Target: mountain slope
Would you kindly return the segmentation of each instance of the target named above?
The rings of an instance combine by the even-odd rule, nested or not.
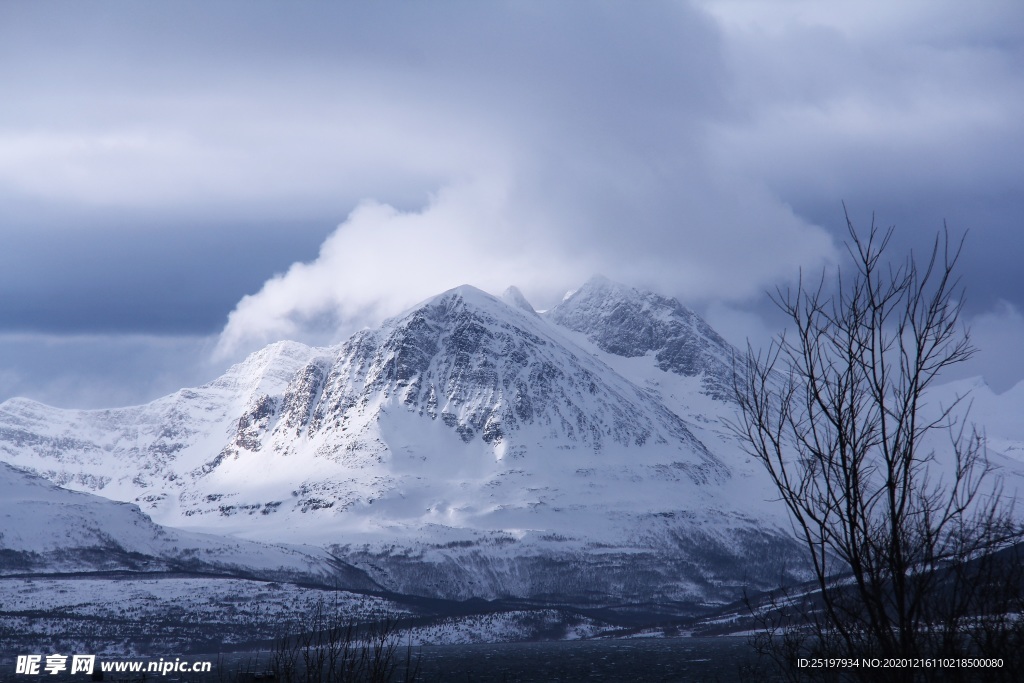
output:
[[[364,574],[316,548],[289,547],[187,532],[158,526],[135,505],[59,488],[41,478],[0,463],[0,518],[2,525],[0,536],[0,575],[31,573],[73,573],[119,570],[150,572],[164,571],[216,573],[276,580],[296,580],[333,587],[341,586],[364,590],[378,588]]]

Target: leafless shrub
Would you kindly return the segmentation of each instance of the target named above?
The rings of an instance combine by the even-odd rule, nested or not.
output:
[[[920,263],[911,255],[897,265],[882,260],[893,232],[872,228],[862,237],[847,218],[854,273],[838,272],[833,287],[826,277],[809,289],[802,280],[796,291],[778,291],[773,299],[792,324],[795,334],[780,337],[764,355],[748,350],[744,372],[736,372],[741,416],[734,429],[750,453],[764,465],[789,513],[814,575],[814,590],[784,594],[756,608],[764,630],[756,643],[790,678],[815,677],[831,680],[975,680],[978,674],[955,668],[848,669],[816,672],[795,666],[797,658],[911,659],[983,657],[1004,658],[1004,668],[984,671],[984,680],[1020,675],[1010,660],[1020,657],[1022,613],[1021,528],[986,458],[984,438],[957,417],[966,406],[928,406],[926,393],[943,371],[970,358],[975,351],[961,322],[962,288],[954,273],[963,242],[952,242],[947,231],[937,236],[926,262]],[[945,434],[946,448],[934,448],[935,436]]]
[[[373,622],[362,624],[346,618],[330,608],[322,600],[317,602],[309,614],[301,615],[288,629],[290,633],[282,636],[277,640],[271,653],[270,666],[279,683],[391,683],[399,680],[407,682],[418,680],[418,662],[414,661],[411,645],[406,645],[403,655],[397,618],[388,616]]]

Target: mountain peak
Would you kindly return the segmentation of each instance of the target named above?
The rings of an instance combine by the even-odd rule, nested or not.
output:
[[[588,279],[581,287],[573,292],[567,299],[575,296],[602,293],[608,295],[615,295],[620,296],[629,294],[640,295],[639,291],[626,285],[610,279],[602,274],[595,274]]]
[[[458,308],[462,305],[495,313],[505,309],[509,306],[516,308],[522,308],[507,300],[505,295],[499,298],[490,293],[469,284],[462,284],[427,299],[390,320],[394,322],[404,320],[418,311],[439,306],[446,309],[453,307]]]
[[[692,445],[694,441],[685,424],[659,407],[652,412],[641,406],[646,401],[635,386],[608,371],[608,367],[564,345],[563,334],[538,315],[516,287],[507,289],[501,300],[468,285],[452,289],[387,322],[378,347],[363,349],[353,360],[335,360],[335,366],[346,368],[346,380],[325,388],[319,400],[329,405],[373,404],[369,396],[353,396],[348,388],[364,386],[394,398],[408,409],[452,427],[466,443],[479,436],[486,444],[505,444],[523,453],[541,432],[547,435],[542,441],[567,435],[568,441],[599,451],[607,444],[622,445],[681,441]]]
[[[624,302],[649,309],[656,308],[684,308],[677,300],[664,297],[649,291],[633,287],[613,280],[601,274],[595,274],[577,289],[567,293],[560,305],[563,313],[572,308],[578,307],[582,310],[586,310],[588,315],[601,310],[606,311]]]
[[[522,293],[516,286],[512,285],[505,290],[502,295],[501,299],[513,307],[518,308],[531,314],[536,315],[536,311]]]
[[[464,296],[475,297],[483,296],[489,298],[493,298],[493,296],[486,292],[472,285],[466,284],[462,284],[448,290],[440,295],[442,297],[448,296],[456,294]]]

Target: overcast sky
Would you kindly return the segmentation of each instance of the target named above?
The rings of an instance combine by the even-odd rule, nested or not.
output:
[[[762,292],[792,281],[801,267],[817,272],[841,260],[845,202],[856,224],[897,225],[896,251],[926,247],[945,221],[955,235],[969,233],[961,272],[968,291],[967,319],[982,352],[969,369],[1003,390],[1024,376],[1024,2],[717,0],[693,2],[457,2],[293,3],[247,2],[0,3],[0,399],[21,394],[62,406],[95,407],[145,401],[184,385],[206,382],[247,351],[282,337],[326,343],[452,286],[469,282],[494,293],[516,283],[538,307],[547,307],[594,272],[681,298],[736,343],[765,340],[779,325]]]

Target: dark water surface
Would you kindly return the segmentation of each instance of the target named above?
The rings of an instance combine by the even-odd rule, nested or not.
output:
[[[575,641],[434,646],[425,646],[414,650],[414,656],[419,655],[421,679],[424,683],[447,682],[486,683],[493,682],[512,683],[570,681],[626,682],[633,683],[692,681],[726,682],[758,679],[742,672],[756,663],[756,657],[745,637],[721,637],[717,638],[689,638]]]

